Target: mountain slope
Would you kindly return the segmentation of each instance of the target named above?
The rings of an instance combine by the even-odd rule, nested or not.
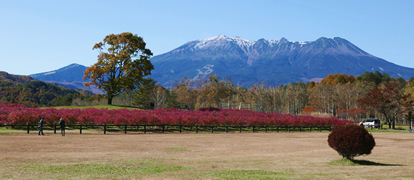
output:
[[[77,81],[82,82],[83,80],[82,79],[84,74],[83,72],[88,68],[84,66],[79,64],[74,63],[57,70],[35,74],[29,75],[35,79],[42,81],[51,81],[66,82],[70,82]]]
[[[209,39],[192,41],[185,44],[169,52],[150,58],[155,68],[150,76],[165,86],[169,85],[185,76],[194,79],[210,74],[218,74],[222,77],[232,77],[235,83],[242,84],[249,86],[257,82],[263,82],[273,85],[278,85],[301,81],[309,81],[310,79],[326,77],[327,74],[342,73],[357,75],[361,75],[366,71],[374,71],[385,72],[394,77],[401,77],[408,79],[414,75],[414,69],[396,65],[371,55],[367,53],[348,41],[339,37],[331,38],[325,38],[323,37],[311,42],[291,42],[284,38],[277,40],[270,40],[260,39],[257,41],[251,41],[236,37],[228,37],[221,35]]]
[[[28,76],[22,76],[9,74],[5,72],[0,72],[0,103],[21,103],[27,106],[44,106],[53,104],[58,105],[67,105],[62,99],[71,100],[76,97],[81,96],[88,95],[92,95],[92,93],[85,91],[81,91],[68,89],[54,84],[47,83],[40,81],[34,79]],[[70,102],[67,103],[70,105]]]
[[[49,83],[54,83],[67,88],[70,89],[78,89],[87,90],[92,92],[96,94],[102,94],[102,90],[97,89],[95,86],[87,87],[83,86],[83,80],[84,72],[87,68],[88,67],[78,64],[74,63],[59,69],[47,72],[40,73],[29,75],[30,76],[35,79]]]

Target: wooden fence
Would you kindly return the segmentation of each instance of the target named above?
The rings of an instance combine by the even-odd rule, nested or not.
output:
[[[180,125],[158,124],[151,125],[143,124],[145,125],[129,124],[120,125],[106,124],[102,125],[90,124],[70,124],[65,125],[71,129],[79,129],[79,133],[82,134],[82,130],[90,128],[95,129],[102,129],[105,135],[107,132],[116,131],[116,132],[123,131],[126,135],[128,131],[148,133],[181,133],[185,132],[189,133],[193,132],[197,133],[202,132],[214,133],[215,132],[240,132],[238,133],[247,132],[309,132],[316,131],[320,132],[324,130],[331,131],[333,128],[333,126],[295,126],[288,125],[284,126],[243,126],[239,125],[225,126],[210,126],[188,125]],[[30,130],[36,131],[37,125],[30,124],[22,125],[8,124],[0,124],[0,127],[11,126],[9,127],[15,128],[26,129],[29,135]],[[61,128],[58,124],[53,124],[51,125],[44,125],[44,129],[53,129],[55,135],[56,134],[56,130]]]

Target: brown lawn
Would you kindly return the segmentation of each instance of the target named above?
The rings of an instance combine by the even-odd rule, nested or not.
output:
[[[404,133],[373,133],[376,143],[371,155],[358,157],[357,160],[366,160],[369,165],[349,166],[328,165],[328,163],[341,158],[327,143],[328,132],[296,132],[224,133],[146,134],[135,134],[109,133],[105,135],[101,132],[85,131],[81,136],[78,130],[72,130],[64,137],[49,131],[45,131],[45,136],[38,136],[35,131],[28,134],[23,131],[6,131],[10,134],[0,134],[0,179],[292,179],[414,179],[414,134]]]

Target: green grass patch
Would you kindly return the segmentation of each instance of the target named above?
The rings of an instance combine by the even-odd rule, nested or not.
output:
[[[202,175],[213,176],[215,180],[216,179],[292,179],[288,177],[293,174],[291,173],[284,172],[280,172],[261,170],[220,170],[218,171],[209,171],[201,174],[204,174]]]
[[[384,129],[373,129],[371,130],[370,128],[366,128],[368,132],[374,132],[389,133],[409,133],[408,131],[404,130],[400,130]]]
[[[82,175],[104,177],[135,176],[157,175],[165,172],[186,170],[190,170],[191,168],[180,166],[167,166],[145,165],[139,165],[119,166],[108,164],[85,164],[63,165],[35,165],[31,165],[21,166],[21,172],[31,172],[37,174],[58,174],[70,176],[73,175]]]
[[[14,130],[10,127],[0,127],[0,131],[7,131]],[[2,132],[0,132],[0,133],[1,133]]]
[[[2,135],[9,134],[16,134],[19,132],[16,132],[16,129],[14,129],[9,126],[5,127],[0,127],[0,134],[4,134]]]
[[[353,161],[349,159],[344,158],[340,158],[342,159],[335,160],[328,163],[328,165],[341,166],[357,166],[361,164],[356,163]]]
[[[166,150],[177,151],[183,151],[187,149],[183,147],[170,147],[165,149],[168,149]]]
[[[12,126],[8,126],[6,127],[0,127],[0,131],[14,131],[17,129],[10,127]],[[23,127],[26,129],[27,129],[27,127]]]
[[[400,130],[409,130],[409,127],[411,126],[407,125],[405,125],[397,126],[396,124],[395,129]]]
[[[0,134],[6,135],[7,134],[18,134],[15,132],[0,132]]]

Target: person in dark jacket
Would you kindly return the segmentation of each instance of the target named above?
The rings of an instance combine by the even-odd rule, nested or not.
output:
[[[62,136],[65,136],[65,125],[66,127],[65,122],[63,119],[63,118],[61,118],[59,123],[61,131]]]
[[[43,119],[44,119],[42,116],[38,126],[39,131],[38,134],[39,136],[40,134],[44,135],[43,130],[43,121],[44,123]]]

